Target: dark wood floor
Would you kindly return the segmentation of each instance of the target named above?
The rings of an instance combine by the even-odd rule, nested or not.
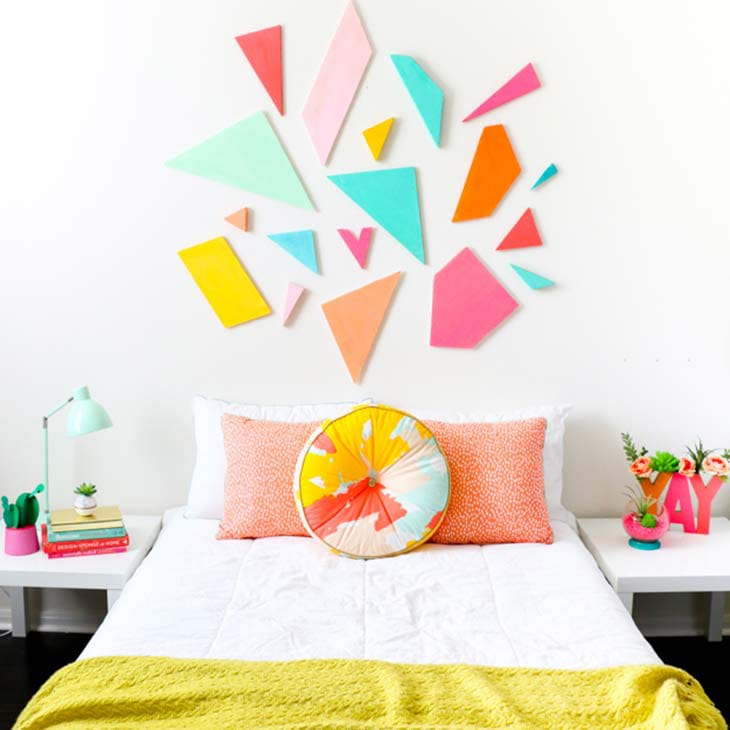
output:
[[[76,659],[91,636],[83,634],[31,633],[26,639],[0,638],[0,728],[10,728],[22,708],[48,677],[59,668]],[[681,638],[650,638],[650,642],[665,663],[683,668],[695,676],[726,718],[730,718],[730,684],[722,667],[727,667],[730,662],[730,637],[719,643],[709,643],[699,637]]]

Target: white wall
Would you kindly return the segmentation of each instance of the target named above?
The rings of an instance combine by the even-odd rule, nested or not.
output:
[[[40,417],[77,385],[87,383],[115,420],[114,429],[69,443],[62,434],[62,416],[52,422],[52,483],[55,506],[69,503],[71,486],[83,479],[96,481],[104,501],[119,503],[126,512],[157,512],[184,500],[193,457],[189,401],[196,391],[230,399],[276,402],[370,396],[405,407],[499,410],[540,402],[571,401],[576,407],[567,435],[566,500],[579,515],[619,513],[627,477],[617,434],[627,428],[651,448],[679,449],[699,434],[711,445],[730,445],[730,352],[727,293],[730,252],[726,201],[730,171],[727,2],[529,1],[360,0],[359,7],[376,52],[327,170],[319,165],[300,118],[301,107],[344,6],[342,1],[162,0],[119,3],[75,0],[68,2],[5,3],[0,10],[3,112],[0,116],[1,351],[0,493],[17,493],[40,481]],[[261,107],[268,111],[321,212],[312,215],[164,167],[164,160]],[[399,117],[384,157],[387,165],[417,165],[429,266],[423,267],[381,229],[376,232],[368,271],[360,271],[334,229],[368,224],[368,218],[326,180],[325,174],[373,167],[360,130],[390,115]],[[474,351],[432,349],[427,345],[432,274],[465,245],[471,245],[523,304],[518,313]],[[292,328],[283,329],[275,316],[224,331],[175,254],[179,249],[219,235],[227,237],[274,308],[280,309],[288,280],[312,288]],[[361,386],[351,385],[318,303],[397,269],[406,272]],[[477,139],[485,123],[506,123],[524,172],[492,218],[460,224],[449,223]],[[273,23],[284,23],[286,117],[279,119],[232,37]],[[387,56],[393,52],[413,54],[446,90],[443,148],[435,150]],[[527,61],[535,62],[543,89],[465,126],[458,120]],[[323,276],[312,275],[265,238],[265,234],[299,227],[316,228]],[[496,254],[494,247],[528,204],[533,207],[546,244],[543,249]],[[508,270],[513,261],[558,280],[557,289],[529,292]],[[253,208],[253,234],[239,233],[221,218],[244,204]],[[534,194],[528,188],[550,161],[560,166],[559,176]],[[730,489],[717,497],[716,512],[730,514]]]

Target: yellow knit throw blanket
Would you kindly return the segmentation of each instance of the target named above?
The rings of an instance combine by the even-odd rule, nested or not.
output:
[[[16,729],[129,729],[184,728],[207,730],[254,728],[336,729],[353,728],[531,728],[563,730],[727,728],[726,724],[696,680],[683,671],[669,666],[632,666],[583,671],[495,668],[459,665],[412,665],[360,660],[313,660],[282,662],[251,662],[216,660],[185,660],[155,657],[99,657],[73,663],[57,672],[39,691],[17,720]]]

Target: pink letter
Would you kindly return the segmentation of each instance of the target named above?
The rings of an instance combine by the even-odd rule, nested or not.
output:
[[[669,514],[670,523],[675,523],[682,524],[686,533],[695,533],[694,515],[687,477],[675,473],[672,478],[666,495],[664,504]]]
[[[693,489],[697,497],[698,503],[697,532],[701,534],[709,534],[711,511],[711,505],[713,500],[723,483],[721,479],[717,476],[712,476],[707,485],[705,485],[702,478],[698,473],[690,478]]]

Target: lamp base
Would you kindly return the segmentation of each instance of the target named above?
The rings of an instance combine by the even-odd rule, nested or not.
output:
[[[5,553],[12,556],[20,556],[32,554],[39,550],[39,545],[37,531],[35,525],[31,525],[19,528],[5,528]]]

